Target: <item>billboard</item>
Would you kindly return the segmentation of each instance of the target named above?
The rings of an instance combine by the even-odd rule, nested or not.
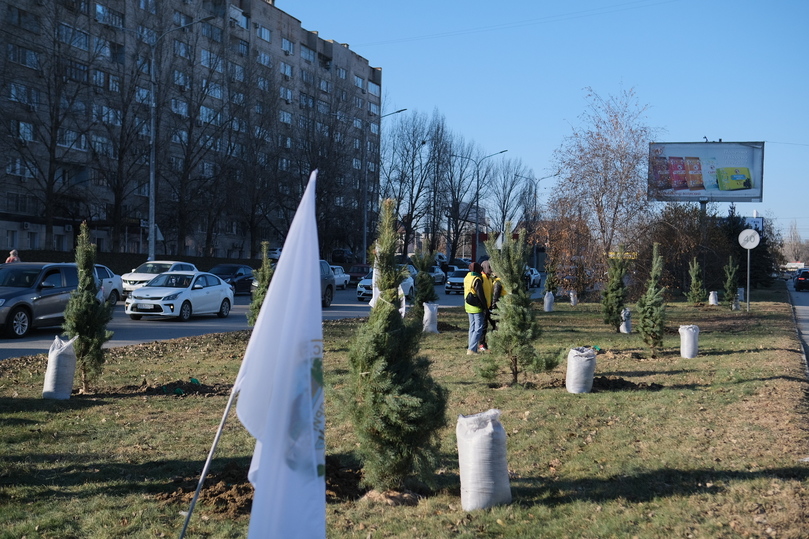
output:
[[[658,143],[652,142],[649,149],[648,198],[661,201],[710,202],[762,202],[764,142],[710,142]]]

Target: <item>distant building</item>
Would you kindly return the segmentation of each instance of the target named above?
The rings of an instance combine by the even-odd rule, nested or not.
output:
[[[0,78],[0,141],[2,201],[0,205],[0,248],[72,250],[79,223],[87,219],[100,251],[147,253],[150,172],[155,173],[156,253],[237,257],[256,256],[264,239],[280,246],[311,170],[319,168],[318,194],[321,249],[359,245],[364,212],[370,227],[375,223],[378,208],[381,71],[344,44],[323,39],[269,1],[113,0],[92,3],[85,0],[23,0],[7,4],[0,40],[4,53]],[[150,164],[152,137],[157,158]]]

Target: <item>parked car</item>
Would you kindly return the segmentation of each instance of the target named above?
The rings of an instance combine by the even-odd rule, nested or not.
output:
[[[273,248],[268,250],[268,259],[273,260],[278,260],[280,257],[282,252],[282,248]]]
[[[453,258],[448,264],[456,266],[461,269],[468,269],[469,264],[471,264],[471,258],[466,258],[461,257],[459,258]]]
[[[191,263],[175,261],[148,261],[135,268],[129,273],[122,275],[123,285],[123,293],[124,297],[129,296],[133,291],[149,282],[158,274],[171,271],[179,271],[194,272],[199,270]]]
[[[253,269],[247,265],[239,264],[218,264],[208,271],[219,277],[234,288],[235,295],[242,294],[250,294],[253,280]]]
[[[342,266],[332,265],[331,268],[334,275],[335,281],[335,287],[338,289],[347,289],[350,278],[349,274],[345,272]]]
[[[537,269],[530,267],[526,266],[524,277],[528,288],[536,288],[541,286],[542,278],[541,274]]]
[[[372,281],[373,275],[373,271],[371,271],[358,283],[357,290],[357,298],[359,302],[371,300],[373,293],[373,285]],[[409,276],[404,279],[400,285],[401,292],[407,300],[412,301],[414,297],[415,290],[413,277]]]
[[[32,328],[39,327],[58,326],[64,322],[64,311],[71,293],[78,287],[78,271],[75,264],[63,263],[35,263],[15,262],[17,263],[0,265],[0,325],[4,326],[6,335],[10,337],[24,337]]]
[[[335,284],[335,277],[333,272],[327,261],[323,260],[319,261],[321,277],[321,299],[322,307],[326,308],[330,307],[334,296]]]
[[[95,269],[96,277],[103,291],[103,294],[106,300],[114,304],[118,302],[123,296],[123,284],[122,277],[114,273],[107,266],[96,264]]]
[[[350,264],[354,262],[354,256],[353,252],[349,249],[334,249],[331,254],[332,263],[337,264]]]
[[[464,289],[464,279],[469,272],[470,271],[466,269],[454,271],[448,274],[445,286],[445,294],[450,295],[448,294],[455,293],[462,294]]]
[[[348,283],[351,285],[355,285],[365,278],[365,277],[372,268],[369,264],[356,264],[351,266],[350,266],[347,272],[350,278]]]
[[[795,291],[800,291],[804,290],[809,289],[809,270],[802,270],[796,275],[794,282],[794,287]]]
[[[171,271],[158,274],[146,284],[131,292],[125,303],[125,312],[134,320],[139,320],[144,316],[174,317],[181,321],[188,321],[192,315],[215,314],[221,318],[228,317],[234,300],[234,292],[230,285],[214,274],[200,271]]]
[[[433,278],[435,284],[443,284],[446,280],[446,274],[442,271],[440,266],[433,266],[431,269],[430,274]]]

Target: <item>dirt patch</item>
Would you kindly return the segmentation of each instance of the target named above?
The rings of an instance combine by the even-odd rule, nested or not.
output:
[[[456,325],[441,321],[438,321],[437,327],[440,333],[441,332],[463,331],[467,331],[467,329],[462,328]]]
[[[656,391],[663,389],[662,385],[655,383],[650,383],[642,382],[636,383],[619,377],[609,376],[599,376],[593,378],[593,383],[592,392],[605,391],[631,391],[635,390]],[[536,385],[536,389],[552,389],[565,387],[565,378],[554,378],[550,380]]]
[[[225,396],[230,395],[232,384],[216,384],[210,385],[201,383],[195,379],[187,381],[179,380],[163,384],[149,384],[145,381],[139,386],[132,385],[93,392],[93,396],[99,397],[132,396],[156,396],[179,397],[198,397]]]
[[[247,478],[248,468],[232,462],[226,465],[222,471],[209,473],[200,493],[199,502],[205,505],[207,510],[225,517],[233,517],[250,514],[254,490]],[[337,503],[359,500],[366,491],[359,486],[361,478],[361,469],[350,466],[343,466],[338,457],[326,455],[326,503]],[[173,482],[178,485],[174,492],[157,494],[155,499],[172,504],[189,506],[197,487],[199,477],[175,478]],[[402,500],[398,505],[409,504]],[[405,492],[402,499],[409,499]]]

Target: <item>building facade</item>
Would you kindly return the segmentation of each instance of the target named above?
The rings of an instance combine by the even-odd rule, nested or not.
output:
[[[155,250],[158,255],[182,254],[227,257],[256,257],[263,240],[280,247],[311,171],[318,168],[318,223],[322,253],[341,246],[361,251],[363,224],[375,225],[378,207],[381,71],[344,44],[320,38],[317,32],[304,29],[299,21],[265,0],[221,1],[171,0],[24,0],[4,5],[5,22],[0,33],[4,54],[0,87],[0,155],[3,159],[0,180],[4,201],[0,203],[0,243],[2,248],[72,250],[79,223],[87,220],[101,252],[147,253],[150,191],[154,188]]]

